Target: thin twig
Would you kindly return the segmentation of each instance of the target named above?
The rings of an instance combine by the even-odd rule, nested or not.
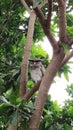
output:
[[[70,58],[71,59],[73,56],[73,51],[71,51],[71,53],[63,59],[61,66],[62,66],[68,62]]]

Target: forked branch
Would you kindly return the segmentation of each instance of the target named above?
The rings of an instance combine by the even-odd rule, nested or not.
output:
[[[45,34],[50,42],[53,49],[54,50],[58,50],[59,48],[57,42],[53,36],[50,30],[51,19],[52,13],[52,1],[49,1],[49,10],[48,8],[49,14],[48,15],[47,22],[41,10],[39,9],[41,8],[36,7],[35,10],[35,12],[37,16],[38,17],[43,29]],[[51,3],[50,4],[50,2],[51,2]],[[50,8],[50,6],[51,6],[51,7]]]

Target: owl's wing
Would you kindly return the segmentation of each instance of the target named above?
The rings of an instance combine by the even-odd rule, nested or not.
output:
[[[42,77],[44,75],[46,70],[44,66],[42,64],[41,67]]]

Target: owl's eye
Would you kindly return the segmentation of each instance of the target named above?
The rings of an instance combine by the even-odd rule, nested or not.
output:
[[[33,61],[30,61],[30,64],[33,64]]]

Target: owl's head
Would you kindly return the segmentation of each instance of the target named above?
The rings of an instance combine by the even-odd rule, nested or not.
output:
[[[41,59],[29,59],[29,62],[30,68],[37,68],[41,66]]]

